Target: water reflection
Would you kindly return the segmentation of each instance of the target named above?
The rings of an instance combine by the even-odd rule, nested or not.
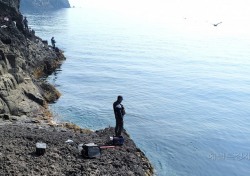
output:
[[[56,87],[60,87],[60,84],[56,84],[57,82],[58,76],[60,73],[61,71],[62,73],[61,65],[63,64],[58,65],[60,66],[48,77],[44,79],[46,79],[53,85]]]

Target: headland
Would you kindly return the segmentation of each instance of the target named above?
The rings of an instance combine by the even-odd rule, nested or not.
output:
[[[109,137],[114,135],[114,128],[109,128],[96,131],[92,131],[87,129],[82,129],[75,125],[66,123],[59,124],[53,123],[53,117],[48,108],[48,104],[54,102],[60,97],[60,93],[51,84],[46,81],[46,77],[55,71],[62,64],[65,59],[63,52],[58,48],[54,48],[46,41],[36,36],[34,30],[24,27],[22,14],[19,12],[20,0],[12,0],[10,4],[5,3],[1,0],[0,3],[0,142],[0,175],[105,175],[154,175],[153,167],[144,154],[135,144],[131,139],[125,130],[122,134],[125,140],[124,145],[103,149],[101,151],[101,157],[90,159],[84,158],[81,154],[78,147],[81,144],[94,143],[99,146],[108,145]],[[45,154],[39,156],[36,152],[36,142],[45,142],[47,146]]]

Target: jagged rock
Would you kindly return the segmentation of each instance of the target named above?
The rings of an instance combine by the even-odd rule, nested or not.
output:
[[[123,146],[117,146],[114,148],[106,149],[102,149],[102,154],[100,158],[90,159],[84,158],[78,150],[78,145],[82,143],[88,143],[93,142],[99,145],[105,145],[109,136],[113,135],[114,129],[110,128],[105,129],[101,132],[81,133],[76,133],[68,129],[64,129],[65,133],[58,130],[53,130],[58,127],[52,127],[36,128],[37,123],[30,123],[29,126],[18,124],[16,126],[12,125],[5,125],[0,128],[0,139],[2,147],[0,147],[0,151],[4,156],[5,162],[9,162],[4,164],[0,170],[0,175],[18,175],[18,173],[23,173],[20,175],[53,175],[74,175],[116,175],[125,176],[129,175],[144,176],[153,176],[153,168],[149,161],[145,159],[145,155],[140,151],[139,153],[136,146],[134,143],[129,137],[125,131],[122,135],[124,136],[125,142]],[[35,145],[38,142],[46,143],[47,147],[44,156],[37,156]],[[64,142],[68,139],[72,139],[75,143],[69,144]],[[140,156],[138,158],[138,152]],[[8,174],[10,172],[13,174]]]
[[[17,11],[19,10],[20,0],[0,0],[0,2],[9,6],[13,8]]]
[[[0,118],[1,118],[5,120],[9,120],[10,118],[9,114],[0,114]]]
[[[24,82],[24,78],[22,74],[20,73],[18,73],[14,72],[13,75],[17,83],[20,84]]]
[[[87,130],[83,130],[79,126],[67,124],[65,129],[64,125],[58,126],[52,123],[46,115],[49,114],[45,103],[55,101],[60,95],[53,86],[45,82],[41,78],[54,71],[61,63],[65,59],[61,51],[57,52],[50,49],[48,45],[42,44],[42,40],[34,35],[34,32],[25,31],[22,24],[22,15],[18,12],[19,0],[0,0],[0,16],[8,14],[10,19],[17,21],[17,28],[8,22],[5,28],[0,28],[0,128],[0,175],[129,175],[137,175],[141,176],[146,175],[153,175],[153,168],[142,152],[138,150],[133,142],[124,131],[125,142],[125,146],[104,150],[101,157],[97,160],[87,160],[80,155],[77,147],[81,142],[88,143],[93,142],[99,145],[105,144],[108,137],[113,135],[115,129],[107,129],[94,132]],[[35,143],[42,141],[47,143],[49,148],[43,157],[36,156],[34,150]],[[64,142],[68,139],[75,141],[70,145]]]
[[[28,92],[24,92],[27,97],[31,100],[41,105],[42,107],[45,103],[45,102],[43,98],[39,93],[35,94]]]
[[[1,98],[0,99],[0,113],[9,113],[10,112],[8,107],[4,100]]]
[[[61,65],[61,61],[66,58],[60,52],[58,53],[50,49],[48,45],[42,44],[42,39],[34,35],[34,32],[25,31],[22,24],[22,16],[18,11],[19,1],[11,0],[6,4],[4,0],[0,0],[0,16],[3,16],[7,14],[10,20],[15,19],[17,23],[17,27],[16,27],[10,23],[6,23],[7,28],[0,28],[0,113],[9,113],[12,115],[18,115],[29,114],[42,109],[46,108],[47,102],[52,102],[59,98],[60,93],[52,86],[45,83],[40,78],[52,73],[57,67]]]
[[[56,101],[60,96],[60,94],[55,88],[55,87],[48,83],[42,82],[40,85],[40,86],[42,89],[42,94],[44,98],[45,98],[47,102],[52,103]]]

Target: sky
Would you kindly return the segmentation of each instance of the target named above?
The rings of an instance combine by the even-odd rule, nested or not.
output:
[[[162,14],[174,14],[178,13],[180,15],[188,17],[194,16],[208,19],[211,18],[232,18],[233,20],[250,18],[250,0],[69,0],[71,5],[76,7],[87,6],[93,6],[105,9],[112,10],[119,10],[119,11],[123,10],[128,13],[140,13],[145,14],[150,13],[151,15]]]
[[[186,19],[190,21],[199,25],[207,23],[213,24],[221,22],[232,30],[244,30],[246,33],[250,28],[250,0],[69,0],[71,5],[77,7],[86,7],[98,9],[107,10],[124,16],[132,19],[138,17],[153,21],[163,22],[170,18],[181,19]]]
[[[139,11],[143,11],[151,9],[150,13],[158,13],[164,11],[169,11],[173,13],[183,13],[188,15],[191,14],[198,14],[210,16],[229,16],[233,18],[241,16],[241,17],[248,16],[249,18],[250,12],[250,0],[69,0],[71,5],[77,7],[92,5],[93,6],[98,6],[107,9],[115,9],[119,8],[135,10]]]

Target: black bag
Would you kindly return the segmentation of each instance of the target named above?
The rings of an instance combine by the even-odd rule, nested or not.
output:
[[[90,144],[85,144],[82,146],[82,150],[81,152],[83,157],[86,158],[96,158],[101,156],[101,152],[100,147],[93,143],[88,143]]]
[[[113,145],[121,145],[119,146],[123,145],[124,141],[124,138],[121,136],[117,137],[113,137]]]

